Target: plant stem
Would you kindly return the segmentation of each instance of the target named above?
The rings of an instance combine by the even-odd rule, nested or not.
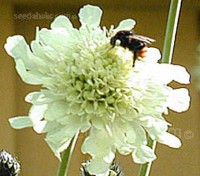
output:
[[[141,167],[140,171],[139,176],[149,176],[152,163],[153,162],[148,162],[150,163],[143,164]],[[154,150],[155,150],[156,146],[156,141],[153,141],[148,135],[148,146]]]
[[[172,60],[172,56],[174,48],[175,39],[178,23],[179,16],[181,7],[181,1],[183,0],[171,0],[169,12],[167,24],[165,36],[163,50],[162,54],[163,52],[162,62],[164,63],[168,63],[170,64]],[[148,162],[150,163],[143,164],[141,167],[140,171],[139,176],[149,176],[150,174],[150,173],[152,162]],[[153,141],[148,135],[148,146],[154,150],[155,150],[156,146],[156,141]]]
[[[169,63],[169,65],[172,61],[172,56],[174,48],[175,40],[176,33],[178,25],[178,21],[181,7],[181,1],[183,0],[171,0],[171,4],[170,6],[169,13],[165,35],[163,50],[162,62],[165,63]]]
[[[78,138],[79,132],[77,132],[69,146],[65,151],[63,151],[62,155],[62,159],[60,163],[58,171],[57,176],[67,176],[69,168],[69,165],[71,160],[72,154],[74,150],[75,146],[76,143]]]

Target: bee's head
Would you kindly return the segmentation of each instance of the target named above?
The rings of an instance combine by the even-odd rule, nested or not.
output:
[[[110,43],[113,47],[115,46],[117,38],[115,36],[111,38]]]
[[[112,37],[110,41],[110,44],[113,46],[117,45],[115,44],[118,43],[118,40],[121,46],[122,42],[123,44],[126,39],[127,41],[128,36],[132,35],[132,32],[130,31],[120,31],[116,33],[115,36]]]

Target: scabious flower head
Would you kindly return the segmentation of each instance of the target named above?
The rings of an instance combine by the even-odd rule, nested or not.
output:
[[[118,164],[120,163],[117,163],[113,162],[110,167],[109,171],[108,172],[108,176],[124,176],[124,175],[122,167]],[[92,175],[88,172],[87,167],[90,162],[91,161],[87,161],[87,162],[82,163],[81,172],[81,176],[95,176],[93,175]],[[101,175],[104,176],[104,175],[105,174]]]
[[[189,75],[183,67],[177,65],[159,64],[160,52],[155,48],[149,48],[145,58],[138,59],[132,68],[133,53],[127,49],[119,46],[114,47],[110,45],[110,39],[117,32],[121,30],[130,30],[135,26],[135,21],[130,19],[121,21],[115,29],[112,25],[109,30],[100,27],[100,21],[102,13],[101,9],[95,6],[87,5],[80,9],[79,18],[82,26],[78,29],[74,27],[66,16],[58,16],[53,22],[50,29],[44,28],[36,32],[36,38],[29,47],[22,36],[17,36],[9,37],[5,46],[6,51],[14,58],[16,64],[16,68],[23,81],[29,84],[38,85],[42,85],[43,88],[37,92],[33,92],[27,95],[26,101],[32,104],[29,115],[10,119],[11,125],[15,128],[33,127],[36,132],[47,134],[45,139],[48,144],[56,156],[60,157],[60,153],[68,147],[75,134],[79,131],[83,133],[89,130],[89,134],[84,141],[82,147],[82,152],[87,153],[91,155],[91,160],[87,167],[88,170],[91,175],[108,175],[110,166],[115,156],[116,151],[124,155],[132,154],[133,160],[137,163],[145,163],[154,160],[156,157],[152,149],[147,146],[146,132],[154,140],[175,148],[180,147],[181,143],[179,139],[167,132],[169,124],[161,115],[167,112],[169,108],[175,111],[180,112],[188,109],[189,103],[189,96],[186,88],[174,89],[166,85],[173,80],[182,83],[189,83]]]
[[[6,151],[5,150],[1,150],[0,153],[0,175],[3,176],[18,176],[18,175],[20,172],[20,165],[16,158]]]

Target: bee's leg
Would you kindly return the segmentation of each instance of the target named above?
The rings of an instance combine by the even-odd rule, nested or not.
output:
[[[132,66],[134,67],[135,66],[135,62],[138,56],[138,52],[136,51],[134,51],[133,64]]]

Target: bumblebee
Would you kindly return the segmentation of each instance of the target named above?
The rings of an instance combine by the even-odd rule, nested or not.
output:
[[[148,44],[150,44],[155,41],[154,39],[140,35],[136,35],[134,32],[130,31],[119,31],[111,38],[110,43],[113,47],[116,45],[117,40],[121,41],[120,42],[120,44],[118,44],[124,48],[127,48],[134,53],[133,63],[133,67],[138,56],[143,57],[144,57],[147,50],[146,48]]]

